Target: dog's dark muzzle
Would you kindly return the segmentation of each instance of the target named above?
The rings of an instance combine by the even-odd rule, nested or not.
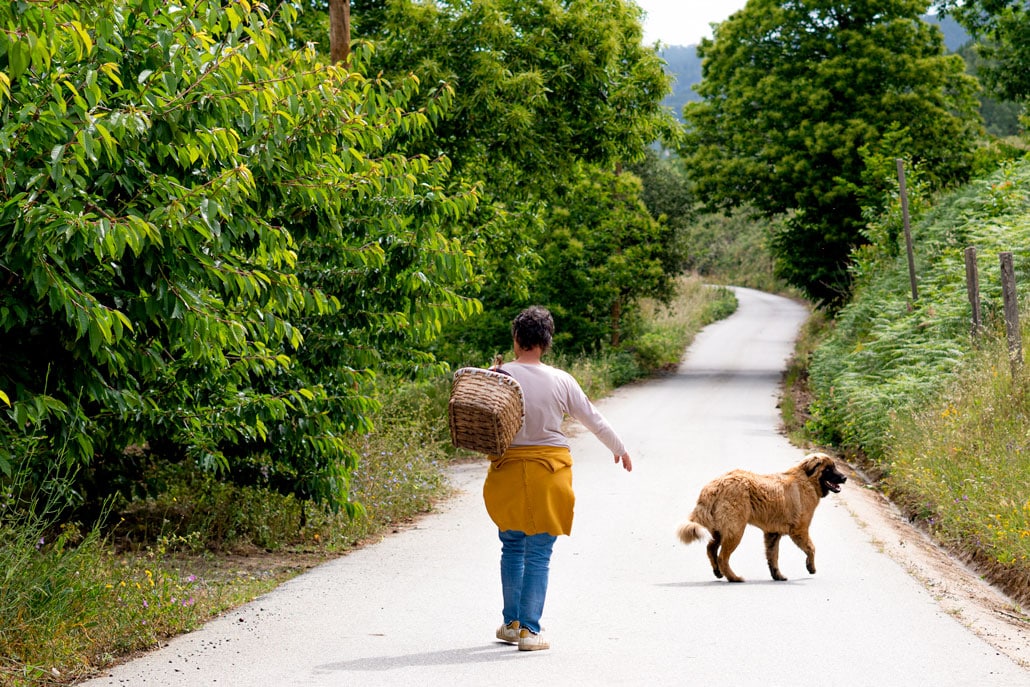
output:
[[[820,477],[820,485],[823,491],[823,496],[829,493],[839,493],[847,479],[844,475],[838,472],[835,468],[826,467]]]

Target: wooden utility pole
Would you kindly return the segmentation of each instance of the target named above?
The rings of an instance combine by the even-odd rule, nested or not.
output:
[[[972,335],[976,336],[980,333],[982,326],[978,275],[978,271],[976,259],[977,252],[975,247],[971,246],[965,249],[965,257],[966,277],[968,298],[971,306],[971,323]]]
[[[1004,311],[1007,335],[1009,355],[1014,376],[1018,372],[1022,364],[1021,334],[1019,322],[1019,311],[1012,252],[1003,252],[999,254],[1000,260]]]
[[[904,162],[901,158],[897,158],[896,161],[898,173],[900,197],[902,210],[904,232],[905,236],[911,287],[911,293],[913,302],[918,301],[918,296],[916,276],[914,260],[914,252],[910,226],[908,202],[904,166]]]
[[[330,55],[332,63],[341,63],[345,66],[349,66],[350,38],[350,0],[329,0],[330,38]]]

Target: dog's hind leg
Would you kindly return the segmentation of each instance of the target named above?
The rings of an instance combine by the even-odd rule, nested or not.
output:
[[[806,568],[810,574],[815,574],[816,570],[815,563],[815,549],[814,544],[806,531],[789,534],[791,539],[806,555]]]
[[[780,571],[778,567],[778,556],[779,544],[782,534],[774,532],[766,532],[764,535],[767,561],[772,578],[777,581],[786,581],[787,579]]]
[[[733,582],[743,582],[744,579],[735,574],[729,564],[729,557],[739,544],[743,535],[743,531],[730,530],[722,533],[722,543],[717,558],[719,570],[723,573],[728,581]]]
[[[707,545],[707,554],[711,564],[715,578],[722,578],[723,575],[720,569],[718,561],[718,551],[721,540],[721,533],[718,531],[712,531],[712,537]]]

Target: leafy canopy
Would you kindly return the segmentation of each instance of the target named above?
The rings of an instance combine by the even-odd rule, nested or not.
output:
[[[414,151],[445,154],[454,163],[454,177],[481,188],[482,203],[458,230],[464,246],[475,252],[483,290],[474,291],[484,303],[485,317],[449,334],[482,347],[509,345],[508,322],[516,309],[553,291],[539,257],[552,252],[553,229],[547,224],[547,207],[562,202],[568,188],[579,183],[582,168],[593,165],[604,174],[629,161],[641,159],[653,141],[674,136],[677,124],[661,103],[669,88],[669,79],[655,50],[643,45],[639,6],[624,0],[488,0],[421,2],[396,0],[372,6],[354,5],[355,34],[376,44],[372,68],[389,76],[413,72],[426,85],[446,84],[455,90],[455,104],[437,122],[433,136],[415,144]],[[622,238],[601,234],[592,240],[618,252]],[[593,346],[597,341],[577,341],[580,346]],[[611,338],[606,330],[600,340]]]
[[[1025,102],[1030,98],[1030,6],[1023,0],[940,0],[937,4],[942,13],[954,16],[977,40],[976,51],[983,60],[979,66],[980,77],[995,96],[1002,100]]]
[[[978,131],[974,81],[964,74],[962,58],[944,55],[940,31],[919,18],[925,6],[917,0],[793,0],[751,0],[745,8],[717,26],[713,39],[702,40],[703,79],[696,89],[705,100],[684,106],[687,133],[680,151],[688,163],[699,194],[709,206],[726,208],[748,203],[768,215],[792,213],[786,227],[772,242],[779,274],[818,302],[836,305],[846,300],[849,289],[848,260],[852,248],[862,243],[863,206],[876,200],[889,179],[868,177],[867,159],[903,157],[917,163],[937,186],[962,179],[970,166],[971,148]]]
[[[348,471],[354,460],[347,433],[367,428],[372,403],[367,384],[377,366],[434,364],[420,352],[447,322],[472,314],[477,305],[456,293],[472,273],[469,257],[447,228],[475,206],[476,196],[460,185],[443,190],[449,167],[445,158],[397,154],[397,142],[424,133],[450,100],[447,88],[412,109],[417,79],[377,80],[325,64],[312,50],[292,50],[284,30],[295,13],[292,5],[190,0],[171,5],[153,0],[99,0],[87,3],[9,3],[0,7],[5,40],[0,43],[0,307],[0,468],[8,472],[15,457],[42,465],[58,456],[81,469],[80,490],[132,469],[131,445],[147,446],[160,458],[191,461],[229,475],[270,474],[287,490],[339,505],[346,501]]]
[[[674,252],[673,233],[665,222],[653,219],[642,200],[643,188],[640,178],[630,173],[614,174],[593,166],[585,166],[579,177],[550,207],[546,219],[548,230],[547,240],[541,243],[541,265],[536,280],[539,297],[551,305],[562,324],[561,336],[580,342],[620,344],[624,322],[631,317],[640,298],[647,296],[667,298],[673,290],[672,278],[679,266],[664,263]]]

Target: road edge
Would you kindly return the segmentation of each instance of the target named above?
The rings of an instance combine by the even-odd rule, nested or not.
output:
[[[979,638],[1023,668],[1030,671],[1030,621],[1018,603],[949,553],[906,519],[899,509],[877,490],[862,472],[849,463],[838,458],[851,472],[849,484],[838,496],[852,516],[880,550],[897,563],[926,589],[945,612],[951,615]]]

